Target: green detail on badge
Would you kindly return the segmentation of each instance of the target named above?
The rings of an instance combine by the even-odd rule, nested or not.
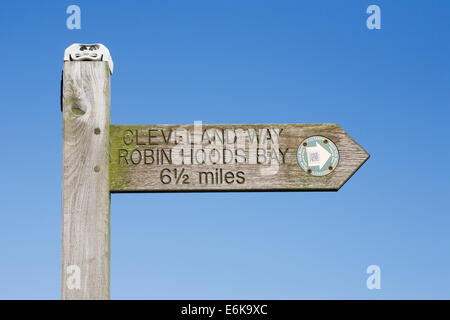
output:
[[[339,152],[335,144],[328,138],[321,136],[312,136],[302,141],[297,152],[297,159],[300,166],[305,172],[314,176],[323,176],[332,172],[338,164],[339,160]]]

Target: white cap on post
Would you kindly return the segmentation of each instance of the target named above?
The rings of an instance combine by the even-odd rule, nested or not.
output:
[[[108,62],[109,69],[111,74],[113,73],[113,61],[110,54],[109,50],[102,44],[86,44],[74,43],[65,49],[64,56],[64,61],[104,61]]]

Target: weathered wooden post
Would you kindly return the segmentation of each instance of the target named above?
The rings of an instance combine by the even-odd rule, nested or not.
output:
[[[61,289],[62,299],[109,299],[110,267],[110,215],[109,160],[110,100],[110,75],[112,71],[112,61],[106,48],[100,44],[92,45],[74,44],[65,50],[62,89],[63,136],[62,213],[62,268]]]

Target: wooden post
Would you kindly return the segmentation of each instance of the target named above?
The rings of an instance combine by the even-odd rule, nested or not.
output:
[[[64,62],[62,95],[63,111],[63,165],[62,188],[62,267],[61,289],[62,299],[109,299],[110,284],[110,202],[109,179],[109,140],[110,118],[110,70],[106,61],[68,61]]]

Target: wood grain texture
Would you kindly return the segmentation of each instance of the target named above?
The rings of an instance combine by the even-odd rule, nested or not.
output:
[[[109,139],[110,117],[110,73],[106,62],[80,61],[64,62],[63,79],[63,169],[62,196],[62,266],[61,293],[63,299],[109,299],[110,265],[110,203],[109,180]]]
[[[174,148],[176,140],[174,132],[184,129],[191,134],[193,144],[194,125],[111,125],[111,139],[110,188],[111,192],[151,192],[224,191],[337,191],[369,157],[367,152],[336,124],[235,124],[231,125],[221,124],[219,125],[203,125],[202,131],[215,130],[247,131],[261,132],[260,130],[276,130],[280,131],[278,145],[280,150],[287,150],[283,159],[279,157],[279,167],[271,171],[268,164],[249,163],[248,159],[239,164],[237,161],[202,164],[196,163],[176,163],[168,160],[170,153],[173,157],[174,152],[169,150]],[[316,135],[323,136],[334,142],[339,151],[339,162],[335,170],[324,176],[313,176],[302,170],[297,161],[297,151],[300,144],[304,139]],[[250,142],[246,141],[245,150],[250,158]],[[239,171],[245,178],[245,182],[236,178]],[[226,182],[224,175],[228,172],[232,172]],[[184,176],[180,178],[180,173],[188,176],[186,184]],[[202,148],[208,147],[208,143],[202,143]],[[168,138],[172,133],[172,139]],[[212,172],[213,176],[206,172]],[[229,147],[233,149],[232,143]]]

